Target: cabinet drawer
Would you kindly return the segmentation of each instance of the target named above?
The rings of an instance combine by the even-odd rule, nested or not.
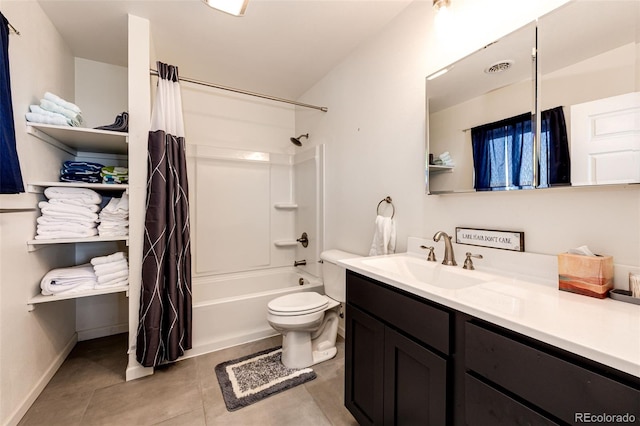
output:
[[[467,374],[465,377],[465,409],[466,425],[471,426],[480,426],[493,425],[491,426],[532,425],[551,426],[557,424],[510,397],[489,386],[471,375]]]
[[[449,335],[449,326],[450,316],[449,312],[412,297],[400,293],[350,271],[347,271],[347,299],[348,303],[355,305],[375,316],[405,333],[410,335],[428,345],[445,354],[450,354]]]
[[[465,326],[465,360],[466,368],[474,371],[492,382],[562,420],[571,423],[582,413],[633,414],[637,417],[640,413],[640,387],[621,383],[614,378],[603,375],[537,348],[513,339],[478,325],[467,322]]]

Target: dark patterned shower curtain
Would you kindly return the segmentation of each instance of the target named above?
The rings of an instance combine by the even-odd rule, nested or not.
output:
[[[184,130],[178,72],[177,67],[157,62],[159,78],[148,141],[148,165],[147,194],[142,273],[142,283],[137,341],[137,360],[145,367],[156,366],[168,361],[174,361],[192,347],[192,313],[191,266],[189,212]]]
[[[17,154],[11,91],[9,61],[8,50],[9,38],[8,20],[0,12],[0,46],[1,50],[0,55],[0,193],[5,194],[12,194],[24,192],[23,184],[20,166]]]

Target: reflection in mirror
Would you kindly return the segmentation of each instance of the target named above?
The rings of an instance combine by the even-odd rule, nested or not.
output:
[[[534,110],[534,79],[532,53],[535,46],[535,23],[531,23],[472,54],[446,68],[447,72],[436,77],[437,73],[427,78],[426,86],[427,100],[427,157],[426,175],[428,192],[432,194],[475,191],[477,186],[474,169],[474,148],[472,142],[472,129],[509,119],[522,119],[522,113],[531,116]],[[520,169],[534,170],[531,155],[522,162],[509,161],[518,150],[505,141],[509,140],[504,129],[494,131],[495,138],[492,148],[485,144],[482,148],[477,145],[476,153],[494,151],[493,165],[502,164],[502,172],[494,173],[495,189],[511,189],[532,188],[531,182],[526,183],[519,178]],[[500,143],[504,144],[502,150],[495,150]],[[532,151],[532,142],[528,142],[528,150]]]
[[[640,4],[637,0],[615,1],[574,1],[540,18],[538,25],[538,79],[539,85],[538,102],[541,110],[561,106],[564,112],[569,138],[571,162],[571,184],[575,186],[640,182]],[[544,186],[545,175],[541,173],[541,186]],[[541,161],[545,161],[545,156],[541,154]]]

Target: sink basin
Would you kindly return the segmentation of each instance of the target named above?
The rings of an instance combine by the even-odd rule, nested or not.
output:
[[[391,256],[386,256],[367,258],[360,261],[363,265],[380,270],[404,280],[417,281],[421,283],[441,288],[450,289],[460,289],[476,285],[491,280],[491,276],[482,272],[466,270],[459,266],[451,266],[443,265],[438,262],[430,262],[424,259],[406,255],[395,255]]]

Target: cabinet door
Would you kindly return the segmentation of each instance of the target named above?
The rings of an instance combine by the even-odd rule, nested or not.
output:
[[[384,388],[384,424],[389,425],[434,425],[438,426],[447,424],[446,418],[447,410],[447,377],[446,360],[413,341],[389,328],[385,328]]]
[[[383,417],[383,382],[384,326],[381,322],[352,306],[347,303],[346,315],[345,364],[345,405],[360,425],[381,425]]]

